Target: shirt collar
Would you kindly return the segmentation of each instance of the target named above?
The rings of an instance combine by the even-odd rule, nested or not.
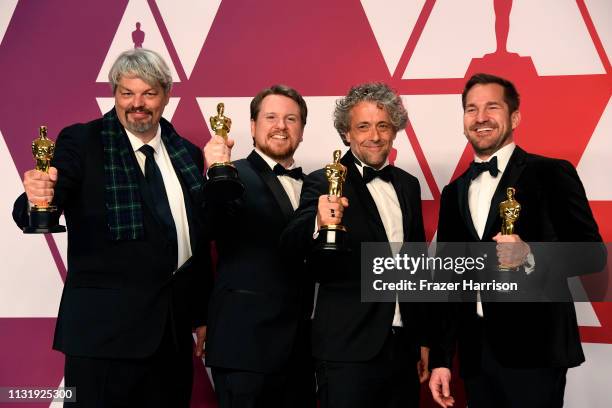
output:
[[[153,148],[157,154],[160,154],[161,144],[161,127],[162,126],[158,125],[156,134],[153,139],[150,140],[147,144]],[[137,137],[127,129],[125,130],[134,152],[138,151],[145,143],[144,143]]]
[[[267,163],[269,167],[273,170],[275,165],[279,163],[277,162],[268,156],[259,149],[255,147],[254,149],[257,154],[259,154],[262,159]],[[294,161],[286,170],[290,170],[296,167],[295,159]]]
[[[503,147],[497,151],[486,160],[483,160],[474,155],[474,161],[478,163],[488,161],[492,159],[493,157],[497,157],[497,166],[501,173],[503,173],[505,169],[516,146],[517,145],[513,142]]]

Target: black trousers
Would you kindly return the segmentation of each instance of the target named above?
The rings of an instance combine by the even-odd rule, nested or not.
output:
[[[501,366],[495,358],[486,340],[483,339],[483,345],[481,365],[482,370],[480,374],[464,378],[464,380],[469,408],[562,408],[566,381],[567,368],[510,368]]]
[[[393,328],[379,354],[371,360],[363,362],[339,362],[317,360],[316,365],[316,375],[320,408],[418,408],[420,388],[416,366],[417,361],[414,347],[408,346],[401,333],[403,329]]]
[[[158,350],[150,357],[139,359],[120,359],[65,356],[65,387],[76,387],[76,403],[64,403],[64,407],[77,408],[85,407],[89,408],[158,407],[188,408],[191,396],[193,369],[192,353],[193,339],[184,335],[180,342],[174,339],[171,331],[166,328],[166,332]]]
[[[220,408],[316,408],[314,370],[309,344],[305,342],[297,346],[293,351],[286,367],[278,373],[263,373],[214,367],[211,368],[216,394]]]

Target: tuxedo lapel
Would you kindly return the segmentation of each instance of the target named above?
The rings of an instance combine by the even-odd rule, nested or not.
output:
[[[525,152],[517,146],[514,151],[509,161],[493,196],[490,207],[487,220],[483,234],[483,238],[495,235],[496,231],[491,230],[497,225],[499,225],[498,230],[501,230],[501,220],[499,216],[499,204],[506,199],[506,191],[508,187],[515,187],[516,183],[522,172],[525,166]]]
[[[383,223],[375,203],[363,179],[356,166],[355,159],[350,150],[341,158],[341,163],[347,167],[347,181],[345,190],[353,190],[359,203],[366,211],[365,218],[377,241],[383,242],[387,241],[387,238]],[[351,198],[349,197],[349,208],[351,205]],[[348,192],[344,195],[349,196]]]
[[[276,175],[262,157],[257,152],[252,151],[247,159],[268,187],[277,202],[286,221],[289,221],[294,211],[288,196],[282,185]]]
[[[458,207],[461,211],[461,215],[463,219],[464,223],[473,239],[476,241],[480,240],[480,239],[474,225],[469,207],[468,197],[468,193],[469,187],[471,181],[469,177],[468,172],[466,172],[460,176],[457,181],[458,197]]]
[[[193,251],[196,248],[198,235],[197,232],[201,230],[200,225],[200,221],[197,217],[194,209],[196,205],[195,197],[191,195],[188,187],[180,172],[176,170],[176,166],[175,167],[173,163],[177,177],[181,186],[183,194],[183,198],[185,206],[186,211],[189,230],[190,243]]]
[[[408,222],[413,218],[411,214],[412,210],[408,198],[408,192],[402,187],[402,183],[398,180],[399,176],[397,169],[393,166],[391,166],[393,175],[392,184],[395,190],[400,205],[402,216],[402,220],[404,241],[408,241],[410,236],[410,226]]]

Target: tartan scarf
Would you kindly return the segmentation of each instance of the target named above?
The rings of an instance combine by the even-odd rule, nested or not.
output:
[[[101,134],[104,151],[105,194],[110,239],[115,241],[124,240],[138,240],[144,238],[144,231],[142,207],[142,198],[140,191],[139,176],[137,172],[141,171],[134,157],[131,144],[123,127],[119,121],[114,108],[104,115]],[[182,139],[167,120],[161,117],[160,122],[162,140],[177,174],[184,182],[192,196],[200,194],[203,182],[202,176],[185,147]]]

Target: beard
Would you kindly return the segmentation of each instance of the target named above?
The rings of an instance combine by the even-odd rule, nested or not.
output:
[[[496,138],[493,138],[489,140],[484,140],[479,137],[477,133],[477,128],[488,127],[492,128],[492,132],[499,131],[498,124],[489,121],[484,123],[471,126],[466,133],[466,135],[473,149],[477,155],[482,155],[489,156],[493,154],[502,147],[507,144],[508,139],[512,137],[512,131],[510,126],[506,133],[500,135]],[[475,134],[475,136],[471,135]]]
[[[376,169],[378,169],[384,164],[387,159],[388,155],[384,154],[365,154],[362,161],[364,164]]]
[[[134,133],[143,133],[147,132],[153,128],[156,124],[153,123],[152,117],[152,112],[148,110],[144,109],[136,109],[132,108],[125,111],[126,127],[127,129]],[[129,118],[129,113],[142,112],[151,115],[150,119],[139,121],[131,121]]]
[[[388,158],[391,151],[392,146],[385,146],[378,152],[371,152],[364,149],[351,149],[354,155],[364,164],[368,166],[372,167],[376,169],[380,168],[385,162]]]
[[[276,161],[282,161],[287,159],[292,158],[295,151],[291,146],[280,148],[272,148],[266,145],[258,148],[265,154],[272,159]]]
[[[286,160],[292,158],[297,148],[297,145],[294,146],[291,142],[291,137],[288,133],[284,132],[272,132],[267,136],[268,140],[271,140],[273,135],[281,134],[287,136],[288,143],[282,146],[274,145],[267,143],[262,146],[257,146],[261,151],[269,157],[276,161],[281,161]]]

